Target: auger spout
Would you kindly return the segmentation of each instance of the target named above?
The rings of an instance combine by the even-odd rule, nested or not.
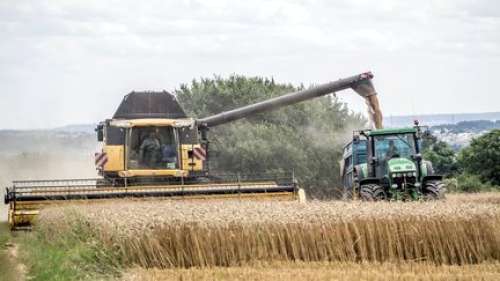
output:
[[[370,117],[373,121],[376,127],[382,127],[382,120],[380,108],[376,96],[377,94],[371,81],[374,75],[370,72],[366,72],[361,74],[319,85],[312,88],[290,93],[263,101],[203,118],[197,119],[196,122],[200,128],[205,128],[220,125],[263,112],[277,109],[286,106],[329,94],[346,89],[351,88],[362,97],[366,99],[370,109]]]

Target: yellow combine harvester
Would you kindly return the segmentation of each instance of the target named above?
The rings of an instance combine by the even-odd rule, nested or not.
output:
[[[9,222],[12,228],[29,227],[42,206],[69,202],[134,197],[205,198],[249,198],[283,200],[305,200],[304,190],[299,189],[293,175],[286,177],[262,177],[258,178],[239,175],[233,176],[217,176],[209,174],[209,143],[207,138],[208,128],[260,113],[346,89],[351,88],[371,103],[376,100],[376,93],[371,82],[373,75],[368,72],[317,86],[309,89],[288,94],[201,119],[188,118],[174,96],[166,92],[133,92],[125,96],[113,117],[100,123],[96,129],[98,141],[102,144],[102,150],[96,153],[96,166],[101,177],[94,179],[15,181],[7,190],[4,203],[9,204]],[[380,113],[376,107],[373,113],[380,117]]]

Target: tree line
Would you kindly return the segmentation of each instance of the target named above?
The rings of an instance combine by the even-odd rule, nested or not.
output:
[[[342,158],[343,145],[352,137],[352,129],[366,127],[366,121],[361,115],[352,112],[334,96],[330,95],[260,114],[241,120],[211,128],[209,133],[211,162],[210,167],[213,173],[274,174],[293,173],[311,196],[318,198],[330,196],[339,192],[337,188],[340,181],[339,162]],[[303,89],[302,85],[297,86],[275,82],[273,78],[249,77],[233,75],[227,78],[216,76],[212,78],[203,78],[181,86],[176,92],[177,98],[189,116],[203,117]]]
[[[500,183],[500,129],[494,129],[486,133],[473,139],[469,145],[456,152],[452,148],[448,143],[439,140],[434,136],[430,135],[426,135],[423,142],[423,154],[424,158],[432,162],[436,173],[443,175],[447,178],[448,189],[452,191],[471,192],[475,192],[485,190],[499,189]]]

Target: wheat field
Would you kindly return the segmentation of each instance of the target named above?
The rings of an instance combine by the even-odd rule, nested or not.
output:
[[[354,281],[420,281],[424,280],[441,281],[455,280],[472,281],[480,280],[489,281],[500,280],[500,263],[491,263],[459,266],[455,265],[443,265],[439,266],[423,263],[404,263],[400,264],[392,263],[330,263],[322,262],[310,263],[272,262],[274,263],[248,265],[237,267],[193,268],[154,269],[134,268],[124,273],[120,280],[124,281],[197,280],[259,280],[292,280],[329,281],[333,280]]]
[[[101,242],[118,256],[121,264],[127,267],[160,268],[230,266],[242,266],[256,262],[368,262],[422,262],[440,265],[461,265],[500,261],[500,195],[493,193],[486,194],[449,196],[446,201],[426,202],[343,202],[339,201],[299,203],[291,202],[211,201],[125,200],[51,207],[43,210],[37,227],[41,229],[48,235],[60,235],[73,229],[75,220],[89,228]]]

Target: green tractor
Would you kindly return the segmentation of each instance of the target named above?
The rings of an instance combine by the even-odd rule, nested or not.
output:
[[[391,200],[434,200],[443,199],[446,191],[442,182],[442,176],[435,175],[430,161],[422,160],[421,149],[421,139],[423,135],[422,128],[416,120],[414,127],[392,129],[363,130],[354,132],[352,141],[344,147],[343,158],[341,165],[341,171],[343,187],[343,199],[357,198],[368,201]]]

